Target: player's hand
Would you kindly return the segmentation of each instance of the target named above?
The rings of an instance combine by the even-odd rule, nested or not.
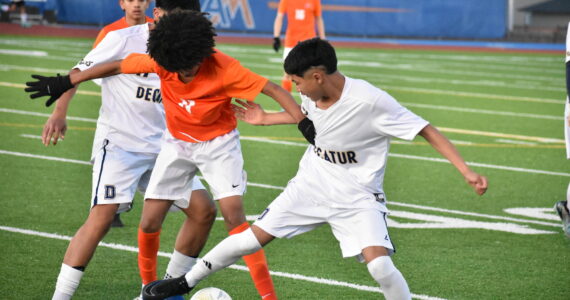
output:
[[[60,115],[54,112],[50,117],[44,126],[42,134],[42,142],[47,148],[52,140],[55,147],[59,139],[64,140],[67,127],[65,115]]]
[[[46,101],[45,105],[49,106],[58,99],[59,99],[62,94],[73,87],[71,83],[69,75],[62,76],[58,73],[57,76],[49,77],[38,75],[32,75],[32,79],[33,78],[37,80],[35,81],[26,82],[26,86],[25,91],[31,93],[29,98],[34,99],[40,97],[47,96],[51,97]]]
[[[488,182],[486,177],[472,171],[470,171],[463,175],[467,183],[473,187],[475,191],[478,195],[483,195],[486,191],[488,187]]]
[[[234,111],[236,118],[249,124],[256,125],[262,125],[265,112],[260,105],[254,102],[246,101],[235,99],[235,100],[239,105],[232,103],[232,110]]]
[[[313,123],[309,118],[305,118],[298,123],[298,128],[301,132],[305,138],[310,144],[315,145],[315,143],[316,131]]]
[[[274,52],[278,52],[281,46],[281,42],[279,37],[274,37],[273,42],[273,49],[276,51]]]

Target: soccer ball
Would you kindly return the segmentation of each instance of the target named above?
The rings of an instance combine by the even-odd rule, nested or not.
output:
[[[209,288],[204,288],[196,292],[190,299],[191,300],[231,300],[232,298],[224,291],[218,288],[212,287],[207,287]]]

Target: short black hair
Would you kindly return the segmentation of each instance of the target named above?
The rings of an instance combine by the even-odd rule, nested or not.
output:
[[[156,27],[150,31],[147,46],[149,55],[162,67],[168,71],[175,72],[191,69],[215,52],[215,42],[214,37],[216,34],[213,26],[204,13],[193,11],[175,11],[165,15],[156,23]]]
[[[156,2],[155,7],[160,8],[167,12],[170,12],[176,9],[189,10],[197,11],[201,11],[200,1],[198,0],[156,0]]]
[[[295,75],[302,77],[305,72],[312,67],[323,66],[327,74],[331,74],[337,71],[337,60],[335,51],[331,44],[327,41],[319,38],[313,38],[298,43],[290,52],[286,58],[284,64],[285,72],[290,75]]]

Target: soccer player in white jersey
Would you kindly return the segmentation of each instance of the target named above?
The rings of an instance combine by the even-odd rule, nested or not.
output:
[[[162,299],[171,295],[190,291],[196,284],[207,276],[234,263],[240,256],[260,249],[275,238],[290,238],[328,223],[339,243],[344,257],[355,256],[366,263],[371,276],[380,284],[387,299],[410,299],[411,295],[405,279],[392,262],[390,256],[395,250],[388,233],[386,221],[387,208],[383,187],[384,173],[391,137],[411,140],[417,135],[424,137],[430,144],[453,164],[480,196],[486,192],[487,179],[471,170],[451,143],[425,120],[406,109],[388,94],[365,81],[346,77],[338,71],[335,51],[329,43],[317,38],[298,43],[285,60],[284,68],[301,94],[303,111],[313,123],[316,134],[313,145],[309,146],[301,160],[297,175],[290,181],[284,191],[267,208],[249,230],[225,239],[204,256],[186,275],[179,278],[152,282],[143,289],[143,299]],[[261,110],[258,104],[241,102],[245,107],[235,107],[236,115],[246,122],[258,125],[289,124],[295,121],[284,112],[268,114]]]
[[[565,118],[564,127],[566,147],[567,159],[570,159],[570,26],[567,33],[566,44],[566,55],[565,59],[566,69],[566,79],[567,97],[565,105],[565,112],[564,114]],[[555,209],[559,215],[561,219],[564,233],[570,239],[570,182],[567,189],[566,201],[560,201],[555,204]]]
[[[160,89],[160,80],[156,74],[139,74],[135,75],[119,75],[102,79],[102,101],[92,151],[93,175],[91,208],[88,218],[72,239],[65,254],[53,296],[53,300],[70,299],[76,291],[85,269],[93,255],[98,244],[108,231],[115,214],[130,210],[136,189],[144,193],[161,146],[161,139],[166,127]],[[216,215],[215,205],[199,180],[195,178],[189,206],[181,209],[187,216],[178,234],[172,257],[166,271],[169,276],[180,276],[189,270],[204,245]],[[151,23],[145,23],[110,33],[73,68],[72,72],[86,69],[99,63],[121,59],[132,53],[146,53],[146,44]],[[67,108],[76,90],[75,88],[62,95],[44,128],[43,143],[47,146],[52,140],[54,145],[65,133]],[[200,10],[199,1],[164,1],[158,1],[154,14],[164,9],[161,4],[165,2],[175,8]],[[156,277],[156,260],[143,262],[147,269],[140,272],[154,273],[154,281]],[[56,99],[51,99],[45,104],[49,105]],[[159,234],[154,234],[153,238],[158,240]]]

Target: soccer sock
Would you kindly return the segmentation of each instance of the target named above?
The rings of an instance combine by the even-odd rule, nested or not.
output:
[[[52,300],[67,300],[71,299],[77,288],[84,273],[84,272],[74,268],[65,264],[62,264],[60,272],[57,279],[56,288],[52,298]]]
[[[252,231],[249,229],[241,233],[232,235],[223,240],[210,251],[200,260],[196,264],[185,276],[186,279],[190,287],[194,287],[199,282],[209,275],[234,263],[242,256],[260,250],[261,246]]]
[[[567,201],[566,205],[568,210],[570,211],[570,182],[567,189]]]
[[[27,23],[27,15],[26,13],[22,13],[21,15],[20,13],[21,23],[23,24]]]
[[[144,233],[141,228],[139,228],[138,235],[138,247],[139,245],[138,260],[139,272],[142,280],[143,286],[153,281],[157,280],[157,255],[160,243],[160,231],[153,233]]]
[[[179,277],[185,274],[190,271],[193,266],[195,265],[197,258],[193,257],[187,256],[179,252],[174,249],[173,253],[170,260],[166,270],[166,275],[165,273],[164,279],[174,278]]]
[[[262,299],[277,299],[272,279],[269,273],[267,262],[263,249],[260,250],[252,254],[243,257],[244,260],[250,272],[253,281],[256,288]],[[242,232],[246,230],[250,227],[248,222],[244,222],[244,223],[231,230],[229,234],[232,235]]]
[[[287,79],[282,79],[281,84],[282,87],[289,92],[293,91],[292,90],[292,81]]]
[[[384,293],[385,298],[389,300],[398,299],[411,299],[411,294],[408,286],[403,276],[400,272],[394,265],[390,257],[388,256],[380,256],[368,263],[367,267],[374,280],[379,283]]]

